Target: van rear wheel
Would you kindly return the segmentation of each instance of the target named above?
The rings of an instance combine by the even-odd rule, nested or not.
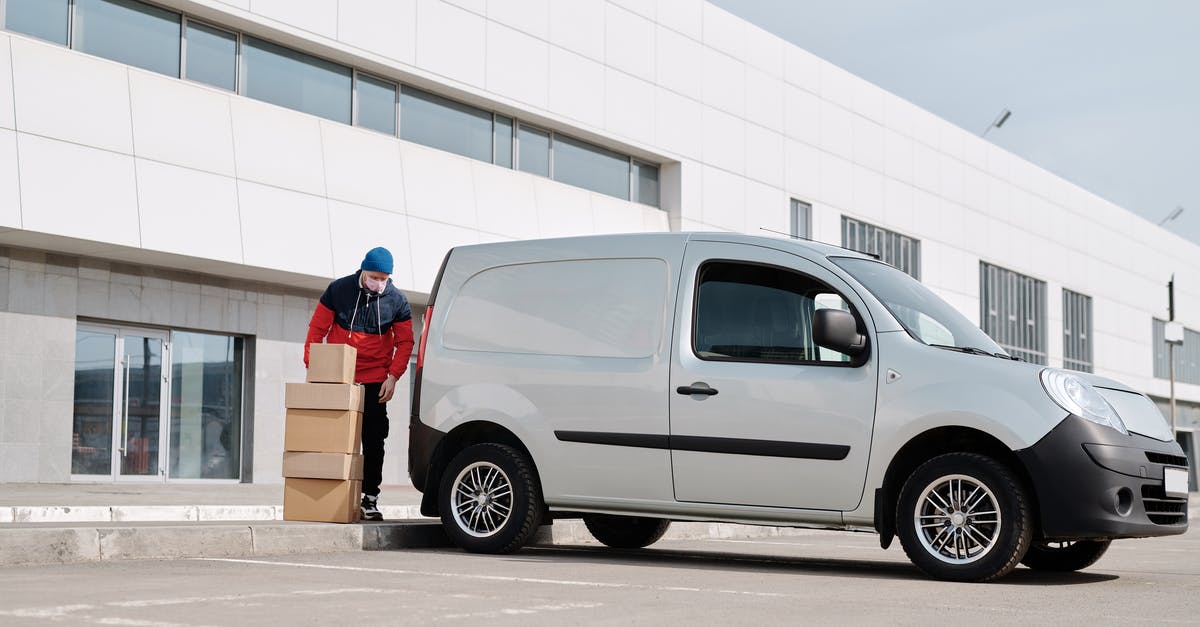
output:
[[[537,529],[541,519],[543,506],[540,486],[531,463],[523,453],[510,446],[494,443],[472,445],[460,452],[451,462],[443,475],[439,491],[441,518],[444,530],[455,544],[468,551],[482,553],[511,553],[525,545]]]
[[[932,577],[945,580],[978,582],[994,580],[1005,575],[1015,568],[1030,546],[1032,533],[1031,515],[1025,490],[1008,468],[989,457],[972,453],[950,453],[933,458],[915,470],[902,488],[896,515],[898,533],[905,552],[913,563]]]
[[[1061,542],[1041,541],[1033,543],[1022,560],[1023,564],[1031,569],[1054,572],[1069,572],[1081,570],[1090,566],[1102,557],[1111,544],[1111,540],[1078,540],[1080,541]]]
[[[662,538],[670,525],[670,521],[655,518],[609,515],[584,515],[583,521],[588,530],[596,540],[607,546],[614,548],[634,549],[647,547]]]

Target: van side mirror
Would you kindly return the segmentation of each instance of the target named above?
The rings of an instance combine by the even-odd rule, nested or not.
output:
[[[851,356],[857,356],[863,353],[866,348],[867,337],[857,332],[857,321],[851,313],[842,310],[826,308],[815,310],[813,320],[813,334],[814,342],[819,346]]]

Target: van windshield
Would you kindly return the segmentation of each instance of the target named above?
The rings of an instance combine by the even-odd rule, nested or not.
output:
[[[836,257],[829,259],[851,275],[883,303],[912,336],[929,345],[976,351],[1007,357],[1007,353],[980,329],[949,304],[912,277],[885,263],[867,259]]]

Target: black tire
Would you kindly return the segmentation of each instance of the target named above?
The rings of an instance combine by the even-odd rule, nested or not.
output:
[[[953,581],[978,582],[994,580],[1012,572],[1031,545],[1032,527],[1029,501],[1024,488],[1007,467],[988,457],[972,453],[951,453],[935,457],[916,469],[903,486],[897,506],[896,520],[898,536],[909,559],[923,571],[934,578]]]
[[[669,520],[654,518],[595,514],[583,516],[583,521],[588,530],[596,540],[607,546],[614,548],[631,549],[644,548],[658,541],[666,532],[670,524]]]
[[[531,539],[541,522],[543,507],[540,485],[532,464],[523,453],[510,446],[494,443],[483,443],[468,447],[454,457],[442,477],[438,494],[443,527],[448,537],[458,546],[470,552],[499,554],[517,551]]]
[[[1081,540],[1072,542],[1055,542],[1039,541],[1032,544],[1022,560],[1023,564],[1031,569],[1054,572],[1069,572],[1081,570],[1093,564],[1103,556],[1111,544],[1111,540]]]

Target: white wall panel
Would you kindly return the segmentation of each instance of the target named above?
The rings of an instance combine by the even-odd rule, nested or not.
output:
[[[242,98],[232,98],[230,102],[237,174],[239,178],[287,188],[311,194],[324,195],[326,191],[322,158],[320,123],[318,118],[272,105]]]
[[[746,176],[750,178],[777,188],[783,187],[784,182],[784,137],[779,133],[759,126],[755,124],[745,124],[745,166]]]
[[[748,67],[746,72],[745,97],[745,117],[750,121],[781,132],[784,128],[784,90],[785,84],[780,78],[772,76],[754,67]]]
[[[697,41],[701,40],[703,33],[703,8],[706,3],[701,0],[657,0],[656,19],[660,24]]]
[[[789,197],[782,190],[777,187],[748,180],[745,187],[746,201],[746,231],[754,235],[773,236],[774,234],[761,230],[767,229],[784,233],[788,233],[791,225]]]
[[[840,209],[848,210],[853,207],[853,186],[852,165],[850,161],[829,153],[823,152],[820,155],[820,173],[821,179],[820,190],[821,198],[826,202]]]
[[[943,196],[957,203],[964,203],[966,199],[964,187],[964,167],[961,161],[942,152],[939,156],[939,171],[940,183],[938,188]]]
[[[703,111],[703,154],[705,163],[742,174],[745,168],[745,150],[746,124],[743,119],[706,106]]]
[[[479,243],[480,239],[477,231],[436,222],[427,221],[419,218],[409,217],[409,229],[411,245],[410,251],[414,276],[412,290],[428,294],[431,290],[442,261],[447,251],[455,246]]]
[[[142,244],[144,248],[236,263],[242,263],[242,242],[236,181],[228,177],[142,159],[135,159]],[[315,228],[325,230],[319,223]],[[309,230],[315,225],[305,225]]]
[[[478,225],[470,159],[404,142],[401,145],[401,157],[404,171],[407,212],[412,216],[453,224],[467,228],[474,228]]]
[[[336,38],[338,21],[338,3],[325,0],[250,0],[250,10],[254,13],[325,37]]]
[[[909,185],[891,178],[884,178],[883,221],[901,231],[912,234],[919,233],[914,211],[914,189]]]
[[[655,140],[654,135],[654,102],[655,88],[653,84],[606,67],[605,100],[605,127],[611,132],[640,143],[653,144]]]
[[[551,43],[603,63],[605,51],[605,11],[606,3],[602,0],[574,0],[570,2],[555,1],[550,3],[550,13],[549,36]]]
[[[914,122],[914,111],[916,107],[906,100],[898,96],[889,93],[884,96],[884,123],[888,128],[906,136],[912,136]]]
[[[885,104],[883,96],[886,92],[877,86],[858,76],[851,74],[851,87],[853,95],[853,102],[851,110],[860,115],[865,117],[878,124],[882,124],[886,121]]]
[[[126,66],[92,57],[54,45],[13,36],[11,43],[16,120],[18,130],[124,153],[132,153],[132,136]]]
[[[662,210],[657,208],[639,204],[642,214],[643,231],[650,232],[667,232],[671,230],[669,216],[668,212]]]
[[[589,193],[582,189],[555,182],[541,177],[533,177],[533,182],[540,235],[544,237],[553,237],[595,233],[594,217],[592,212]]]
[[[785,134],[790,138],[802,141],[813,146],[819,146],[821,139],[821,101],[816,95],[804,90],[790,85],[785,88],[784,124]]]
[[[704,103],[736,116],[743,116],[745,109],[745,75],[746,71],[744,62],[716,49],[705,47],[701,55],[703,66],[702,86]]]
[[[794,86],[804,89],[813,94],[820,93],[820,67],[823,61],[809,51],[793,46],[786,46],[784,54],[784,78],[786,82]]]
[[[656,5],[653,1],[641,0],[609,0],[611,4],[620,6],[641,16],[652,21],[656,20]]]
[[[877,172],[854,163],[852,169],[853,198],[854,200],[853,209],[857,214],[871,222],[878,223],[884,220],[884,177]],[[894,225],[884,225],[889,226],[894,228]]]
[[[244,262],[248,265],[326,277],[333,277],[330,235],[330,218],[325,198],[245,181],[238,181],[238,189]]]
[[[176,164],[232,177],[235,172],[233,137],[229,104],[230,96],[207,88],[158,75],[131,69],[129,73],[129,87],[132,116],[134,152],[137,156]]]
[[[479,162],[472,162],[471,167],[479,227],[481,231],[517,238],[536,238],[539,234],[537,207],[534,191],[533,175]]]
[[[703,177],[702,220],[707,224],[721,229],[741,232],[746,229],[746,201],[745,192],[746,180],[742,177],[713,167],[705,166]]]
[[[853,120],[855,115],[846,109],[831,102],[823,100],[820,103],[820,141],[819,145],[822,149],[847,159],[853,159]]]
[[[822,61],[820,67],[820,89],[819,94],[826,100],[847,110],[853,110],[855,97],[854,76],[847,71],[831,63]]]
[[[746,60],[749,66],[764,72],[773,78],[782,80],[784,75],[784,47],[790,45],[783,41],[780,37],[748,22],[745,26]]]
[[[0,33],[0,128],[15,129],[15,119],[13,105],[13,90],[12,69],[10,49],[10,43],[11,37],[4,33]]]
[[[912,183],[914,166],[913,159],[913,141],[908,137],[890,128],[884,128],[883,134],[884,144],[884,173],[891,178],[908,183]]]
[[[137,201],[133,160],[130,156],[26,134],[19,132],[17,141],[20,158],[20,186],[22,198],[23,225],[25,229],[89,240],[132,246],[140,246]]]
[[[656,33],[655,46],[656,44],[657,84],[696,100],[700,100],[703,94],[702,87],[703,83],[702,60],[703,46],[697,41],[665,27],[659,27]]]
[[[597,95],[604,90],[605,78],[605,68],[601,63],[559,47],[549,47],[549,108],[557,113],[577,120],[587,125],[597,128],[604,128],[604,100]]]
[[[486,83],[489,90],[540,109],[546,108],[548,91],[549,45],[544,41],[508,27],[489,22],[487,26],[487,72]]]
[[[450,5],[455,5],[461,8],[476,14],[482,15],[486,14],[487,0],[442,0]]]
[[[417,63],[420,67],[448,78],[481,87],[485,86],[485,31],[485,18],[458,7],[435,0],[418,0],[417,11]]]
[[[821,179],[820,172],[820,159],[821,151],[807,144],[789,139],[785,143],[785,183],[787,191],[794,196],[810,202],[814,199],[821,197],[820,190]]]
[[[705,45],[740,59],[745,57],[746,22],[730,13],[712,4],[705,2],[702,8],[703,30],[703,36],[702,40]]]
[[[913,159],[914,159],[913,182],[916,186],[930,192],[940,194],[941,192],[940,185],[941,181],[940,174],[941,156],[935,150],[920,142],[914,142]]]
[[[383,3],[376,0],[341,0],[337,3],[338,17],[338,39],[347,44],[408,64],[416,62],[416,50],[417,0],[389,0]]]
[[[401,165],[399,140],[387,135],[323,120],[320,124],[322,138],[323,160],[326,179],[327,196],[357,204],[397,212],[405,211],[403,173]]]
[[[607,65],[647,81],[654,82],[656,73],[655,50],[655,25],[653,21],[624,8],[609,4],[606,10],[606,35],[605,60]]]
[[[542,40],[550,40],[550,22],[551,0],[523,0],[517,3],[510,0],[487,0],[486,12],[489,19],[508,26]]]
[[[623,233],[642,232],[644,228],[643,212],[640,205],[597,193],[591,193],[591,203],[595,233]]]
[[[695,101],[679,95],[674,92],[659,88],[656,92],[656,105],[655,109],[656,123],[655,135],[658,147],[667,152],[698,161],[702,154],[702,105]]]
[[[367,251],[377,246],[386,247],[393,255],[392,281],[399,289],[409,289],[413,280],[412,269],[411,246],[408,229],[407,216],[377,209],[329,199],[328,206],[330,224],[329,229],[332,252],[332,276],[338,277],[350,274],[358,269]]]
[[[884,172],[885,166],[884,129],[880,124],[856,114],[852,119],[853,160],[857,163],[879,172]]]
[[[15,131],[0,128],[0,228],[10,227],[15,228],[21,228],[21,207],[18,171],[17,141]]]

